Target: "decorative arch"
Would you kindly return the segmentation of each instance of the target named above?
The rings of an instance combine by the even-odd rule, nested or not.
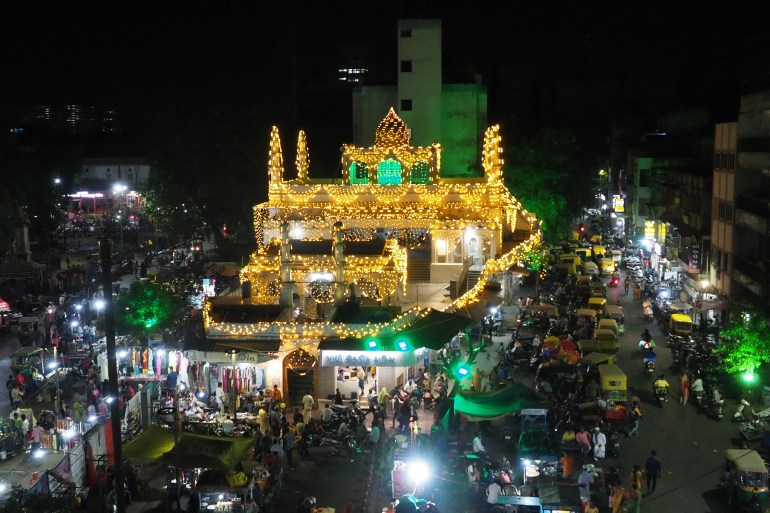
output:
[[[380,162],[377,167],[377,183],[381,185],[398,185],[402,183],[402,178],[403,169],[401,163],[391,157]]]

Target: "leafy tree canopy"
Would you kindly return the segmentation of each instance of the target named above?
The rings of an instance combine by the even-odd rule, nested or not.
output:
[[[728,327],[720,331],[721,344],[714,348],[714,352],[722,356],[725,371],[732,374],[742,373],[751,374],[764,363],[770,362],[770,340],[767,336],[768,323],[766,318],[751,308],[746,308],[739,314],[734,316]]]
[[[117,333],[131,335],[138,338],[145,338],[153,333],[157,333],[174,326],[182,317],[183,302],[157,284],[139,281],[135,281],[132,285],[128,293],[119,297],[115,303],[115,324]]]
[[[60,210],[57,205],[61,200],[61,192],[72,190],[75,177],[79,171],[83,151],[77,140],[62,132],[41,129],[27,131],[22,134],[11,134],[6,131],[0,137],[0,170],[8,179],[6,184],[0,188],[0,204],[5,206],[0,213],[0,251],[5,251],[13,241],[14,232],[13,219],[16,214],[14,206],[21,206],[30,223],[30,234],[44,240],[49,233],[53,232],[61,221]],[[61,179],[59,184],[54,183],[55,178]]]
[[[535,214],[541,222],[544,238],[550,243],[566,237],[573,228],[572,221],[579,216],[583,209],[594,204],[594,198],[599,166],[591,161],[598,161],[585,154],[575,138],[567,133],[553,130],[545,130],[532,137],[519,139],[506,151],[506,161],[503,171],[503,175],[508,187],[527,209]]]
[[[10,491],[6,492],[0,509],[0,513],[18,513],[31,512],[62,513],[73,513],[82,509],[77,507],[74,500],[69,497],[28,492],[20,486],[14,486]]]
[[[152,170],[148,185],[145,189],[148,209],[162,231],[178,234],[182,238],[209,231],[216,237],[218,245],[224,242],[222,227],[226,225],[230,234],[239,233],[253,240],[252,216],[251,209],[265,194],[267,183],[266,166],[270,126],[258,127],[255,112],[242,104],[229,106],[226,102],[215,106],[202,102],[193,102],[189,98],[178,104],[169,104],[160,111],[154,123],[151,138],[150,159]]]

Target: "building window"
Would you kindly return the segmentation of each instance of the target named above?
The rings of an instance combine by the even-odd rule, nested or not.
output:
[[[430,184],[430,169],[429,165],[425,162],[416,162],[412,167],[410,171],[410,179],[411,183],[416,184]]]
[[[366,166],[363,162],[355,162],[351,164],[349,170],[349,180],[351,184],[369,184],[369,177],[368,170]]]
[[[400,61],[400,71],[404,73],[408,73],[412,72],[412,61],[410,60],[404,60]]]
[[[718,219],[720,220],[724,220],[725,218],[725,206],[726,206],[724,201],[720,201],[719,204],[719,210]]]
[[[734,221],[733,220],[733,205],[730,203],[726,203],[725,206],[725,221],[730,222]]]
[[[735,169],[735,154],[733,153],[728,153],[727,156],[728,157],[727,162],[727,170],[730,171],[734,171]]]
[[[404,99],[402,100],[401,101],[401,106],[400,110],[405,112],[408,111],[412,111],[412,100],[410,99]]]
[[[377,183],[383,185],[399,185],[402,181],[402,168],[400,163],[393,159],[388,159],[379,163],[377,170]]]
[[[402,29],[400,32],[400,37],[403,38],[410,38],[412,37],[412,33],[411,29]]]

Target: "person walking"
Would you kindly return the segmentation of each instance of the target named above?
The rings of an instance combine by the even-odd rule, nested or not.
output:
[[[359,401],[364,396],[365,392],[365,387],[366,373],[363,368],[364,367],[359,367],[357,371],[358,387],[360,392],[359,395]]]
[[[682,405],[686,405],[688,401],[691,383],[690,382],[689,376],[686,371],[682,371],[680,378],[680,393],[681,395],[680,402]]]
[[[334,399],[334,404],[337,405],[342,405],[343,401],[341,392],[339,388],[336,388]]]
[[[594,433],[592,439],[594,460],[598,461],[605,458],[606,450],[606,442],[607,442],[605,434],[600,431],[602,430],[598,426],[594,428]]]
[[[309,392],[304,395],[302,399],[303,407],[303,419],[305,424],[308,423],[312,415],[312,410],[315,404],[314,399],[310,392]]]
[[[631,428],[628,434],[629,437],[638,436],[638,432],[639,422],[642,417],[642,414],[640,410],[638,401],[634,401],[628,415],[629,420]]]
[[[294,435],[290,430],[286,430],[283,435],[283,449],[286,456],[287,463],[289,464],[290,468],[295,469],[296,467],[293,462],[293,451],[295,444],[295,439]]]
[[[630,279],[627,275],[624,281],[624,295],[628,295],[630,284]]]
[[[632,488],[640,493],[641,493],[642,489],[642,479],[643,471],[638,464],[634,464],[632,472],[629,480]]]
[[[648,495],[654,492],[656,487],[657,481],[661,476],[661,463],[657,456],[656,450],[651,450],[650,455],[645,462],[646,484],[646,490]]]

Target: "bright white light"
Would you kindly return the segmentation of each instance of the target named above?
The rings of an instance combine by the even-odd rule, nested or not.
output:
[[[118,353],[118,357],[123,358],[125,358],[128,354],[129,353],[125,350],[123,350]]]
[[[59,184],[61,183],[61,179],[57,177],[58,178],[54,178],[54,183],[58,185]]]
[[[77,327],[79,324],[77,320],[73,320],[72,322],[71,320],[70,326],[73,328]]]
[[[198,398],[202,398],[201,399],[205,397],[205,391],[201,390],[196,394]]]
[[[180,383],[178,386],[180,391],[182,391],[182,392],[186,390],[186,385],[184,383]]]
[[[82,309],[82,304],[77,304],[75,307],[76,310],[79,311]]]
[[[71,439],[74,435],[74,434],[73,430],[67,429],[69,430],[64,430],[61,432],[64,439],[67,440]]]
[[[98,419],[96,415],[92,415],[87,418],[88,422],[94,424]]]
[[[301,239],[304,234],[304,228],[298,225],[294,225],[296,226],[292,227],[289,234],[291,238],[296,239]]]
[[[530,464],[531,462],[531,461],[527,459],[523,459],[522,462],[523,465],[526,466]]]
[[[106,304],[104,300],[100,299],[99,299],[95,301],[95,306],[97,310],[102,310],[105,306]]]
[[[113,192],[118,193],[123,193],[127,190],[127,186],[123,184],[115,184],[113,187]]]
[[[642,246],[649,251],[652,247],[653,245],[653,241],[649,239],[643,239],[640,241]]]
[[[41,458],[45,455],[45,451],[41,449],[37,449],[33,455],[36,458]]]
[[[163,349],[158,349],[156,353],[157,353],[158,356],[164,356],[165,354],[165,350]]]
[[[54,369],[58,367],[58,362],[53,361],[48,363],[48,368],[50,369]]]
[[[707,279],[703,279],[701,282],[701,284],[703,288],[707,288],[710,284],[710,281]]]
[[[111,404],[113,402],[114,398],[109,396],[105,398],[105,402],[108,404]]]
[[[332,273],[325,272],[321,272],[317,273],[310,273],[310,282],[320,281],[324,281],[329,282],[333,281],[334,277]]]
[[[218,499],[218,500],[222,501],[224,499],[224,495],[223,494],[219,494]]]
[[[420,482],[426,479],[429,475],[429,467],[425,462],[421,461],[413,461],[409,466],[409,473],[411,478],[416,482]]]
[[[670,293],[666,290],[661,290],[658,295],[658,297],[663,298],[667,298],[669,294]]]
[[[0,483],[0,493],[4,493],[7,489],[7,485],[4,483]]]

